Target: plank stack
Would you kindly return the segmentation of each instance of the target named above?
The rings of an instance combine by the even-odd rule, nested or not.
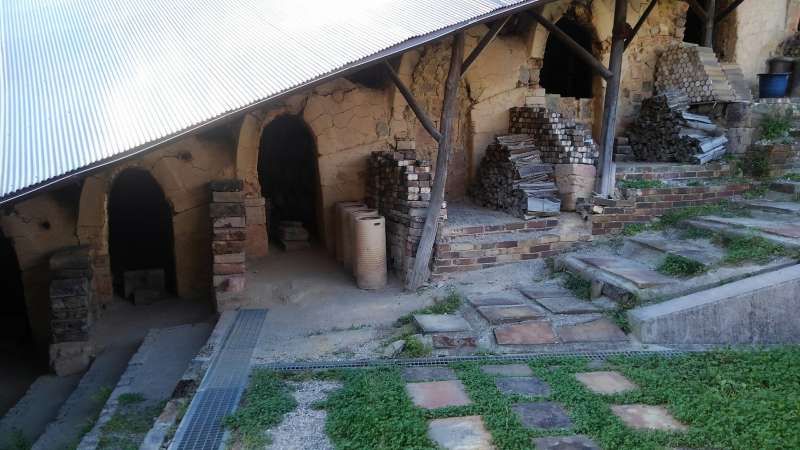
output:
[[[369,207],[376,209],[385,217],[385,224],[389,254],[389,265],[404,277],[410,273],[420,239],[430,201],[433,178],[430,161],[416,159],[415,142],[409,139],[398,139],[396,151],[376,151],[371,154],[368,164],[368,178],[365,201]],[[446,219],[446,203],[443,202],[440,220]]]
[[[722,67],[712,49],[691,44],[684,43],[669,48],[663,52],[658,61],[656,69],[656,92],[661,93],[671,90],[677,90],[686,93],[691,104],[736,101],[737,97]]]
[[[557,215],[560,210],[560,202],[555,182],[553,165],[542,161],[541,153],[536,146],[533,135],[523,134],[496,136],[496,142],[488,146],[485,157],[480,165],[476,181],[470,188],[469,196],[482,206],[506,212],[517,217],[527,219]]]
[[[564,118],[559,112],[552,112],[543,107],[515,107],[510,110],[509,134],[527,134],[532,135],[541,154],[541,158],[543,162],[555,164],[587,164],[594,165],[599,157],[599,153],[589,130],[582,123],[577,123],[572,119]]]
[[[635,160],[651,162],[676,162],[702,164],[722,157],[726,151],[727,139],[722,128],[714,124],[708,117],[687,112],[688,106],[687,97],[679,91],[668,91],[662,94],[644,100],[639,115],[627,131],[628,140]]]

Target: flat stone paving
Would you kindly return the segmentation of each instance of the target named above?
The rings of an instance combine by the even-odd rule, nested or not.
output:
[[[459,315],[439,314],[416,314],[413,316],[415,321],[422,331],[424,333],[454,332],[465,331],[469,331],[471,328],[469,324],[464,318]]]
[[[545,382],[535,377],[503,377],[495,379],[495,385],[500,392],[507,395],[516,394],[520,395],[539,396],[547,396],[551,394],[550,386]]]
[[[639,289],[654,287],[675,282],[673,278],[665,276],[638,263],[633,262],[625,258],[617,257],[578,257],[579,260],[634,283]]]
[[[427,409],[434,409],[451,406],[461,406],[468,405],[472,403],[465,391],[463,384],[457,380],[450,380],[446,381],[440,381],[413,383],[406,384],[406,389],[414,404],[419,407]]]
[[[430,420],[428,427],[428,437],[442,448],[449,450],[488,450],[496,448],[491,444],[491,435],[486,429],[481,416],[467,416]]]
[[[410,382],[444,381],[458,379],[455,373],[452,369],[445,367],[409,367],[403,369],[403,381]]]
[[[545,286],[533,285],[531,286],[524,286],[519,288],[520,292],[531,300],[537,300],[543,298],[554,298],[570,296],[571,294],[568,290],[560,286]]]
[[[593,321],[559,327],[557,331],[560,339],[563,343],[586,342],[613,342],[624,341],[628,339],[624,332],[616,325],[607,318],[601,318]]]
[[[656,406],[640,404],[633,404],[629,405],[611,405],[612,412],[624,422],[628,426],[635,429],[640,429],[670,431],[683,431],[688,428],[678,421],[662,406]]]
[[[539,304],[554,314],[577,314],[596,313],[601,311],[600,308],[586,301],[581,300],[574,297],[545,297],[534,300]]]
[[[528,377],[533,376],[533,372],[529,366],[525,364],[502,364],[498,365],[485,365],[480,368],[482,372],[489,375],[496,375],[508,377]]]
[[[551,324],[545,321],[533,321],[499,326],[494,330],[496,340],[499,345],[531,345],[556,343],[556,337]]]
[[[493,324],[515,323],[544,317],[545,311],[541,308],[530,305],[499,305],[497,306],[483,306],[477,308],[478,312],[488,321]]]
[[[567,413],[560,404],[552,402],[533,402],[531,403],[523,403],[513,406],[512,409],[515,413],[524,427],[530,429],[553,429],[570,428],[573,424]]]
[[[601,448],[587,437],[580,435],[575,435],[571,436],[556,436],[550,437],[534,438],[533,442],[537,450],[601,450]]]
[[[471,297],[467,300],[473,307],[507,305],[519,305],[524,303],[523,299],[514,296],[501,294],[491,295],[476,297]]]
[[[575,376],[586,388],[595,393],[607,395],[615,394],[634,390],[638,387],[620,373],[615,371],[597,371],[595,372],[576,373]]]

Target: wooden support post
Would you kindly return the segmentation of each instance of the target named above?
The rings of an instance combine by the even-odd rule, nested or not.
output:
[[[552,34],[566,44],[569,49],[575,53],[578,57],[582,59],[604,78],[608,80],[612,76],[612,72],[610,71],[597,59],[593,55],[560,29],[559,27],[548,20],[535,10],[527,11],[532,17],[546,28]]]
[[[713,48],[713,41],[715,21],[716,7],[716,0],[707,0],[706,14],[703,37],[703,46],[710,48]]]
[[[406,288],[410,290],[416,290],[426,282],[429,276],[429,266],[435,241],[439,218],[444,197],[448,166],[452,146],[454,126],[459,113],[458,102],[458,89],[460,84],[464,46],[464,32],[459,32],[453,38],[449,71],[446,81],[441,119],[441,137],[438,147],[434,181],[431,193],[431,199],[427,211],[422,234],[417,250],[412,273],[408,275],[406,282]]]
[[[418,103],[409,89],[405,85],[399,77],[392,66],[386,60],[384,63],[387,70],[394,83],[423,126],[433,138],[436,142],[441,142],[442,136],[423,108]]]
[[[464,61],[461,68],[461,76],[463,77],[469,68],[486,46],[491,43],[511,17],[512,16],[507,16],[500,20],[496,21],[471,52]]]
[[[604,103],[602,128],[601,171],[599,182],[598,191],[604,198],[612,193],[615,176],[613,166],[613,153],[620,84],[622,61],[625,44],[626,19],[628,0],[615,0],[614,21],[612,36],[612,42],[610,58],[610,69],[612,76],[607,80]]]
[[[641,28],[653,10],[659,0],[651,0],[647,7],[634,27],[629,38],[625,41],[625,49],[627,49],[630,44],[635,38]]]
[[[716,15],[715,23],[718,23],[725,19],[729,15],[740,5],[742,4],[744,0],[736,0],[727,7],[722,11]]]

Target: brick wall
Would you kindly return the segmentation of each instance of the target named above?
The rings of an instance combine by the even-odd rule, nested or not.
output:
[[[725,162],[714,162],[703,165],[673,164],[654,163],[618,164],[616,171],[616,180],[664,180],[714,178],[726,177],[732,175],[732,166]]]
[[[482,243],[481,239],[477,238],[468,242],[452,243],[442,242],[436,244],[433,271],[434,278],[449,273],[484,269],[504,264],[552,256],[559,252],[560,238],[558,234],[552,233],[541,234],[517,233],[513,239]]]

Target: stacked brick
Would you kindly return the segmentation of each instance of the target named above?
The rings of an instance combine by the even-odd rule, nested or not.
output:
[[[510,110],[509,134],[528,134],[534,137],[543,162],[555,164],[583,164],[594,165],[599,157],[599,152],[589,131],[584,124],[578,123],[573,119],[564,118],[560,113],[551,111],[543,107],[515,107]]]
[[[247,234],[243,188],[242,180],[221,180],[209,183],[211,194],[211,200],[209,211],[212,224],[213,283],[215,299],[218,310],[222,310],[238,299],[245,287],[245,243]]]
[[[665,50],[659,58],[656,69],[656,91],[660,93],[670,90],[678,90],[684,92],[688,97],[690,103],[706,103],[734,101],[738,100],[736,94],[728,80],[726,74],[712,49],[684,43]]]
[[[50,364],[59,376],[79,372],[87,368],[91,360],[90,333],[93,321],[91,280],[92,272],[89,248],[85,246],[65,249],[54,254],[50,259],[50,321],[51,333]]]
[[[475,181],[469,191],[470,197],[482,206],[506,212],[517,217],[526,219],[556,215],[561,211],[555,183],[553,164],[542,164],[540,152],[534,143],[534,138],[526,134],[496,136],[496,143],[490,144],[482,161]]]
[[[371,154],[368,165],[368,180],[365,200],[368,206],[377,210],[386,220],[387,243],[390,267],[405,278],[413,266],[427,211],[429,206],[433,178],[430,161],[416,159],[415,144],[414,140],[398,139],[395,151],[378,151]],[[446,204],[443,204],[441,218],[446,219]]]

